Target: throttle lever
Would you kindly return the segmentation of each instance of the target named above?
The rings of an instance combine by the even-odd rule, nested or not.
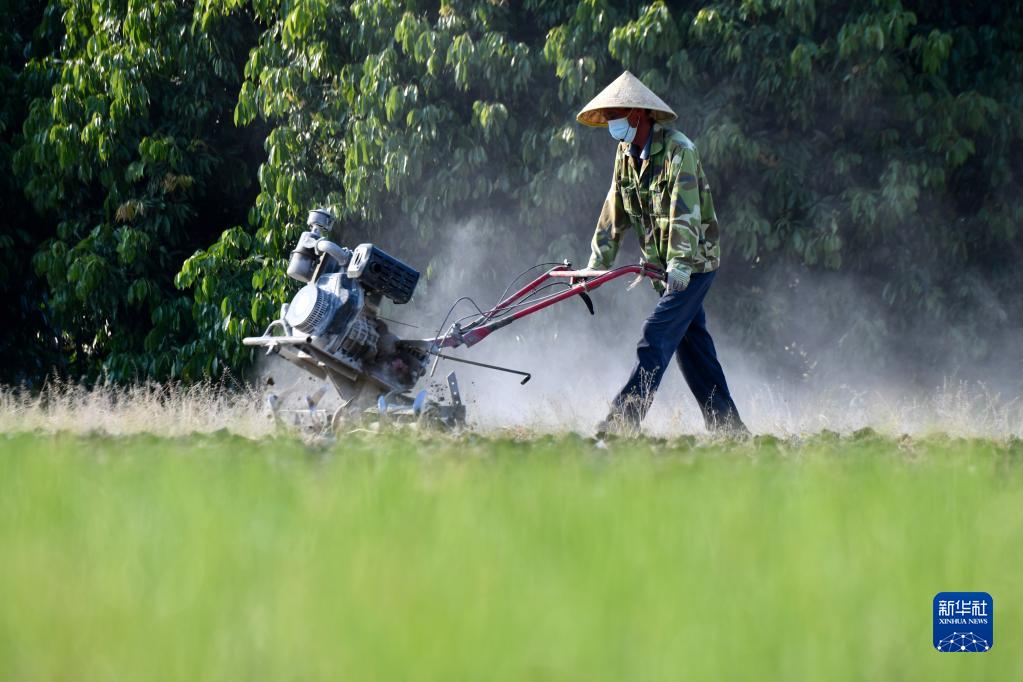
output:
[[[578,294],[586,306],[588,310],[591,315],[595,315],[594,305],[592,300],[590,296],[584,290]]]

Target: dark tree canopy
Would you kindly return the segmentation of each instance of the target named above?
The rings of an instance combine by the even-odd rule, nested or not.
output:
[[[699,3],[522,0],[299,2],[55,2],[5,20],[1,159],[11,168],[0,200],[8,210],[1,267],[33,285],[12,312],[70,376],[194,378],[249,361],[239,340],[264,324],[291,288],[282,270],[309,207],[328,204],[350,233],[428,253],[436,234],[469,215],[497,225],[486,248],[519,250],[528,262],[547,254],[584,256],[595,213],[611,169],[607,140],[576,125],[573,113],[626,67],[677,108],[681,127],[699,146],[714,189],[730,273],[720,302],[731,328],[756,346],[765,326],[800,310],[764,310],[767,289],[790,286],[792,271],[841,272],[857,278],[875,302],[897,313],[877,320],[850,315],[850,301],[827,301],[828,318],[864,347],[877,347],[923,320],[952,326],[963,356],[984,356],[987,332],[1019,318],[1023,153],[1023,3],[764,0]],[[518,224],[513,241],[503,230]]]

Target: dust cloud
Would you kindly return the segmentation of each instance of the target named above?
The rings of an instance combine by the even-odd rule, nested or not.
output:
[[[955,330],[922,329],[910,339],[904,338],[881,354],[862,351],[870,334],[885,334],[885,316],[850,277],[776,269],[763,277],[771,283],[758,307],[782,318],[762,321],[755,349],[743,345],[731,331],[754,321],[729,319],[728,278],[732,264],[726,261],[706,302],[708,320],[734,399],[752,432],[788,436],[829,430],[847,432],[866,427],[890,434],[942,432],[959,435],[1005,437],[1023,432],[1020,365],[1009,367],[1018,330],[1003,330],[991,343],[1002,348],[1006,365],[978,363],[972,366],[921,366],[913,360],[925,345],[956,343]],[[581,301],[570,299],[503,328],[473,347],[451,352],[462,357],[530,372],[533,379],[523,387],[516,376],[442,360],[437,375],[456,370],[474,427],[481,429],[516,428],[590,433],[631,371],[642,323],[658,298],[646,281],[630,289],[627,276],[591,293],[597,315],[590,316]],[[418,325],[419,329],[400,328],[406,336],[431,337],[455,299],[469,295],[484,309],[491,307],[514,276],[533,263],[568,258],[581,267],[589,250],[588,238],[581,235],[568,253],[519,253],[493,236],[510,234],[510,227],[475,218],[452,227],[441,239],[423,285],[409,306],[391,306],[384,315]],[[699,410],[677,366],[670,367],[643,428],[646,433],[657,436],[706,433]],[[848,312],[844,326],[827,325],[824,306],[843,305]],[[635,239],[627,236],[616,265],[639,261]],[[472,304],[462,302],[450,319],[473,313]],[[397,247],[380,245],[406,258]]]

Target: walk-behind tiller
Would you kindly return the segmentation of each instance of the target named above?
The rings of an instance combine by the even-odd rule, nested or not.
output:
[[[289,304],[282,305],[280,318],[271,322],[262,336],[244,338],[244,345],[266,347],[268,355],[278,355],[319,379],[329,380],[341,397],[340,407],[319,421],[337,430],[348,420],[366,414],[457,427],[465,422],[465,412],[454,371],[447,375],[448,398],[431,394],[427,388],[414,389],[441,358],[520,375],[524,384],[531,378],[528,373],[446,355],[444,349],[475,345],[493,332],[531,314],[572,297],[580,296],[593,314],[593,306],[587,292],[626,274],[664,280],[664,271],[648,264],[630,265],[608,270],[573,270],[570,264],[540,264],[521,273],[518,278],[544,267],[550,268],[510,295],[514,280],[496,306],[455,321],[444,331],[454,305],[432,339],[399,339],[378,312],[384,296],[396,304],[409,303],[420,275],[418,271],[371,244],[361,244],[352,251],[325,238],[335,223],[328,209],[316,209],[308,215],[309,230],[302,233],[288,263],[287,276],[305,284]],[[310,412],[315,416],[323,390],[305,398]],[[267,397],[275,416],[280,417],[278,396]]]

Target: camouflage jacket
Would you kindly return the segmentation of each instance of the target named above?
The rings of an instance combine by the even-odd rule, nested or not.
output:
[[[594,233],[589,268],[607,269],[613,264],[624,234],[630,226],[639,238],[644,260],[664,268],[676,266],[687,268],[689,272],[704,273],[717,269],[720,258],[718,225],[710,189],[695,145],[681,132],[654,125],[649,155],[638,170],[629,153],[630,144],[621,142],[616,155],[613,179]]]

